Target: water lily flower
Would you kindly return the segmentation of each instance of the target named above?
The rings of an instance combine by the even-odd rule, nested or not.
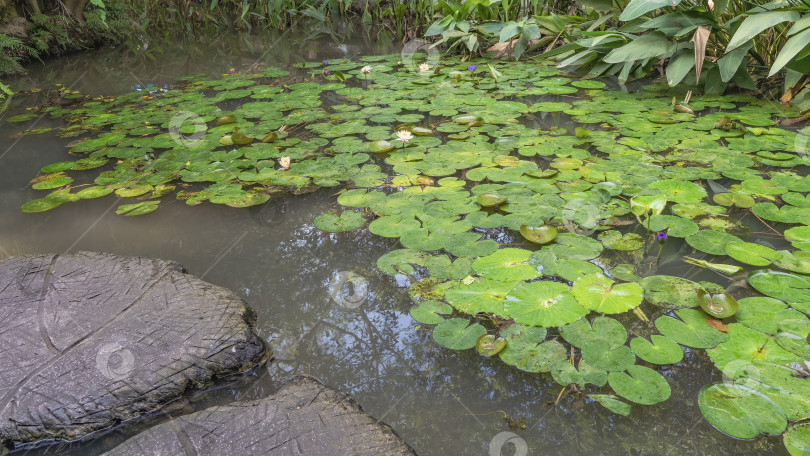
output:
[[[322,59],[322,65],[326,66],[327,64],[328,66],[328,60],[324,59],[323,61]]]
[[[472,74],[476,69],[477,68],[475,64],[470,64],[467,68]]]
[[[419,71],[425,72],[430,70],[430,66],[426,63],[423,63],[418,66]]]
[[[329,71],[328,69],[324,69],[323,71],[323,75],[326,76],[328,76],[328,71]]]
[[[289,169],[290,165],[290,157],[288,156],[284,156],[279,159],[279,164],[281,168],[281,169],[285,170]]]
[[[664,243],[667,241],[667,233],[662,231],[657,233],[656,238],[658,242],[663,244]]]
[[[708,0],[708,9],[709,7],[710,11],[713,11],[714,7],[714,3],[713,0]]]
[[[403,144],[408,141],[414,138],[411,132],[407,130],[400,130],[395,133],[397,134],[398,140],[403,142]]]
[[[362,66],[361,70],[360,70],[362,74],[369,74],[371,71],[372,67],[367,65],[363,67]]]

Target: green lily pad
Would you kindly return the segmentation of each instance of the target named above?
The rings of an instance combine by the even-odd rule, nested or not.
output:
[[[718,193],[712,196],[715,203],[728,207],[731,206],[735,206],[739,208],[750,208],[754,206],[755,200],[747,194],[743,193]]]
[[[487,312],[501,315],[505,315],[504,306],[505,300],[509,292],[522,282],[516,281],[505,282],[488,279],[483,279],[469,284],[461,283],[447,290],[445,294],[445,298],[455,309],[468,314],[475,314],[481,312]]]
[[[587,314],[587,310],[580,305],[571,293],[568,286],[558,282],[538,281],[523,284],[510,291],[506,298],[504,305],[504,310],[509,317],[513,318],[516,322],[528,325],[547,327],[562,326],[577,320]]]
[[[412,308],[409,313],[414,320],[424,324],[438,324],[446,320],[442,315],[450,315],[453,309],[450,305],[437,301],[421,301],[419,305]]]
[[[561,259],[588,260],[595,258],[602,252],[603,248],[601,243],[589,237],[571,233],[562,233],[557,236],[554,243],[543,247],[549,250]]]
[[[612,347],[609,341],[598,337],[584,344],[581,350],[582,359],[592,366],[609,372],[618,371],[623,371],[635,364],[635,356],[629,346],[623,345]]]
[[[657,335],[651,335],[651,342],[642,337],[635,337],[630,342],[630,347],[637,356],[647,362],[661,365],[678,363],[682,360],[684,355],[683,350],[680,345],[665,336]]]
[[[521,225],[520,230],[521,235],[526,239],[537,244],[546,244],[554,240],[558,235],[557,229],[549,225],[533,226]]]
[[[616,284],[610,279],[600,273],[579,278],[574,283],[571,291],[581,305],[587,309],[609,314],[626,312],[640,305],[643,299],[644,289],[636,282]]]
[[[665,378],[654,370],[647,367],[636,365],[632,365],[627,368],[628,373],[620,372],[611,372],[608,377],[608,382],[611,388],[620,396],[630,401],[645,405],[650,405],[662,402],[669,398],[671,391],[670,387]]]
[[[573,282],[581,277],[594,274],[601,273],[602,269],[598,266],[592,263],[582,260],[558,260],[555,274],[569,281]]]
[[[120,205],[116,210],[116,214],[129,216],[133,216],[146,214],[152,212],[158,208],[159,202],[160,201],[152,200],[131,204]]]
[[[748,274],[748,283],[758,291],[768,296],[788,302],[805,302],[810,301],[810,279],[805,277],[790,273],[770,270],[756,270]]]
[[[792,423],[783,436],[784,444],[791,456],[805,456],[810,454],[810,423]]]
[[[698,232],[699,228],[697,224],[690,220],[681,217],[670,215],[653,215],[649,221],[649,229],[654,232],[666,231],[667,235],[671,237],[679,237],[684,238]]]
[[[678,203],[697,203],[702,201],[707,195],[706,190],[697,184],[691,182],[671,179],[673,180],[664,180],[655,182],[649,186],[649,188],[659,190],[667,197],[667,201]]]
[[[524,249],[510,248],[505,248],[497,251],[487,256],[479,258],[473,262],[472,267],[477,274],[483,277],[501,281],[514,280],[529,280],[540,276],[534,266],[528,263],[532,252]]]
[[[695,249],[713,255],[726,255],[725,245],[730,243],[741,242],[739,238],[730,234],[718,231],[710,230],[702,230],[685,238],[686,242]]]
[[[622,235],[619,231],[615,230],[603,231],[598,236],[598,240],[606,247],[614,250],[629,251],[638,250],[644,246],[644,239],[639,235],[635,233],[626,233]]]
[[[588,384],[592,384],[599,387],[604,386],[607,382],[607,372],[593,367],[583,360],[578,363],[578,368],[573,365],[568,361],[563,360],[555,362],[551,367],[551,374],[555,381],[561,385],[566,386],[570,384],[578,384],[581,388]]]
[[[735,314],[738,309],[738,303],[733,297],[726,293],[711,294],[701,287],[697,292],[697,301],[703,311],[716,318],[721,319],[729,317]]]
[[[93,187],[88,187],[81,190],[76,194],[78,198],[83,199],[91,199],[100,197],[108,195],[114,191],[114,187],[104,186],[91,186]]]
[[[600,404],[612,412],[624,416],[629,416],[630,412],[630,405],[618,399],[618,397],[614,395],[602,394],[590,394],[587,396],[595,400]]]
[[[562,327],[560,332],[563,337],[568,343],[577,348],[582,348],[587,343],[598,338],[608,343],[611,348],[618,347],[624,345],[627,339],[627,332],[623,325],[612,317],[595,317],[592,323],[585,319],[581,319]]]
[[[676,309],[697,307],[699,305],[696,293],[702,288],[699,284],[686,279],[671,276],[657,275],[643,278],[639,283],[644,290],[644,299],[657,306],[669,309]]]
[[[772,298],[764,297],[748,297],[738,300],[738,311],[735,315],[736,320],[746,326],[757,331],[775,335],[778,331],[778,323],[783,320],[796,319],[802,315],[795,310],[791,309],[783,302]]]
[[[512,327],[500,335],[508,341],[505,349],[499,353],[500,359],[506,363],[528,372],[548,372],[554,364],[566,358],[566,349],[556,339],[542,342],[543,338],[538,338],[539,333],[535,333],[518,328],[511,332]]]
[[[342,212],[341,214],[327,213],[315,217],[313,224],[318,228],[324,231],[331,232],[337,232],[350,231],[361,227],[365,225],[366,221],[362,213],[347,210]]]
[[[52,189],[71,184],[73,179],[61,172],[57,172],[41,176],[35,179],[32,188],[39,190]]]
[[[400,237],[408,231],[420,228],[420,223],[412,217],[405,217],[398,215],[389,215],[375,219],[370,223],[368,228],[371,233],[384,237]]]
[[[634,196],[630,201],[630,209],[632,213],[638,217],[653,215],[660,215],[666,207],[667,201],[667,196],[663,194],[657,195],[644,195]]]
[[[478,204],[484,207],[492,207],[497,206],[506,202],[507,198],[499,195],[487,193],[478,195],[476,200]]]
[[[708,324],[706,320],[711,317],[705,313],[699,310],[693,309],[680,309],[675,311],[680,320],[667,316],[661,316],[655,320],[655,326],[663,335],[680,344],[688,347],[697,348],[710,348],[715,347],[728,339],[728,334],[718,331]]]
[[[475,347],[477,341],[480,336],[486,333],[486,329],[478,323],[472,323],[468,320],[463,318],[453,318],[439,323],[434,329],[433,334],[433,338],[438,344],[451,349],[458,350],[463,350]]]
[[[73,161],[63,161],[48,165],[42,168],[41,167],[41,172],[46,174],[51,173],[56,173],[68,170],[74,167],[77,162]]]
[[[385,153],[394,150],[396,146],[390,142],[386,140],[378,140],[370,143],[369,146],[369,150],[374,153]]]
[[[760,433],[771,434],[779,434],[785,431],[787,424],[787,420],[784,414],[776,404],[764,395],[750,388],[732,383],[723,383],[703,386],[698,396],[698,404],[702,414],[713,426],[722,432],[737,438],[750,439],[757,437]]]
[[[476,349],[478,353],[484,356],[490,357],[495,355],[502,351],[506,346],[507,342],[506,339],[494,336],[495,335],[486,334],[479,337],[476,343]]]
[[[725,371],[729,363],[743,361],[755,363],[769,363],[782,365],[800,360],[800,357],[782,348],[772,337],[749,328],[739,323],[732,323],[727,326],[729,331],[727,340],[708,350],[707,353],[718,369]]]
[[[33,213],[42,212],[53,209],[57,207],[62,204],[62,201],[57,201],[49,199],[47,197],[45,198],[37,199],[26,202],[21,207],[22,212],[27,213]]]

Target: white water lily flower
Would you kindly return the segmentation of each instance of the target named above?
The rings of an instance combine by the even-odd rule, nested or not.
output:
[[[411,132],[407,130],[400,130],[396,132],[396,134],[399,140],[403,142],[403,143],[413,139],[413,136]]]
[[[290,157],[288,156],[284,156],[279,159],[279,164],[281,168],[281,169],[285,170],[289,169],[290,165]]]
[[[360,71],[361,71],[362,74],[369,74],[371,71],[372,67],[367,65],[367,66],[362,67]]]
[[[712,12],[714,8],[714,4],[713,0],[708,0],[708,7]]]
[[[423,63],[418,66],[419,71],[428,71],[430,70],[430,66],[426,63]]]

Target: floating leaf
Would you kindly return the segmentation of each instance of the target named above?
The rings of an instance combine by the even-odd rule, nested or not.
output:
[[[517,322],[528,325],[545,327],[562,326],[577,320],[587,314],[587,310],[580,305],[571,293],[568,286],[557,282],[543,281],[526,283],[510,291],[506,298],[503,311]]]
[[[526,239],[537,244],[546,244],[553,241],[557,236],[557,229],[549,225],[533,226],[521,225],[520,230],[521,235]]]
[[[557,361],[551,367],[551,372],[552,376],[556,382],[564,386],[571,384],[576,384],[583,388],[587,384],[592,384],[599,387],[604,386],[607,382],[607,372],[593,367],[583,360],[578,363],[578,369],[568,361]]]
[[[633,365],[627,368],[628,373],[620,372],[611,372],[608,377],[608,382],[611,387],[617,394],[630,401],[645,405],[651,405],[664,401],[669,398],[671,391],[670,387],[665,378],[652,369],[643,366]]]
[[[514,324],[501,333],[501,336],[507,340],[507,346],[499,355],[502,361],[528,372],[548,372],[555,363],[566,358],[566,349],[558,342],[554,340],[543,342],[547,331],[543,328],[531,328],[518,324]]]
[[[475,347],[477,341],[480,336],[486,333],[486,329],[478,323],[472,323],[468,320],[463,318],[453,318],[440,323],[434,328],[433,335],[433,339],[439,344],[445,347],[456,350],[463,350]]]
[[[803,302],[810,301],[810,279],[794,274],[770,270],[756,270],[748,274],[748,283],[758,291],[768,296],[790,302]]]
[[[651,342],[642,337],[635,337],[630,342],[630,347],[637,356],[645,361],[655,364],[665,365],[666,364],[674,364],[680,362],[684,355],[683,350],[680,345],[665,336],[657,335],[651,335]]]
[[[711,230],[702,230],[685,238],[689,245],[697,250],[713,255],[726,255],[725,245],[730,243],[741,242],[737,237],[723,232]]]
[[[452,307],[447,304],[437,301],[421,301],[418,306],[411,308],[410,313],[411,317],[418,322],[425,324],[438,324],[446,320],[442,315],[448,315],[452,313]]]
[[[497,251],[487,256],[479,258],[473,262],[472,267],[477,274],[483,277],[502,281],[521,280],[529,280],[538,277],[539,275],[535,267],[528,262],[532,252],[524,249],[506,248]]]
[[[637,283],[628,283],[616,284],[602,274],[594,274],[577,279],[574,283],[571,291],[581,305],[587,309],[609,314],[626,312],[640,305],[643,299],[644,289]]]
[[[159,202],[160,201],[152,200],[131,204],[120,205],[116,210],[116,214],[130,216],[141,215],[146,214],[152,212],[158,208]]]
[[[713,328],[706,322],[709,316],[700,310],[690,309],[680,309],[675,311],[680,320],[667,316],[661,316],[655,320],[655,326],[663,335],[684,346],[696,348],[710,348],[714,347],[728,339],[728,335]]]
[[[606,340],[598,337],[584,344],[581,350],[583,360],[592,366],[609,372],[616,371],[624,371],[635,364],[635,356],[630,348],[625,345],[621,345],[614,347]]]
[[[490,357],[502,351],[506,347],[507,341],[505,339],[488,334],[486,334],[479,337],[476,343],[476,349],[478,353],[484,356]]]
[[[726,293],[713,294],[708,292],[705,289],[701,288],[697,292],[697,301],[701,308],[708,314],[714,317],[722,319],[734,315],[737,311],[738,307],[738,303],[733,297]]]
[[[744,386],[732,383],[723,383],[704,386],[698,394],[698,404],[702,414],[712,425],[722,432],[737,438],[750,439],[757,437],[760,433],[771,434],[779,434],[785,431],[787,424],[787,420],[784,414],[776,404],[764,395]]]
[[[701,287],[699,284],[685,279],[671,276],[657,275],[643,278],[639,283],[644,290],[644,298],[651,303],[664,308],[671,309],[675,309],[696,307],[699,305],[696,294]]]
[[[810,423],[792,423],[783,436],[784,444],[791,456],[804,456],[810,454]]]
[[[350,231],[361,227],[365,225],[366,221],[362,213],[347,210],[342,212],[338,215],[333,213],[326,213],[315,217],[313,224],[318,228],[324,231],[331,232],[337,232]]]
[[[595,317],[592,324],[586,319],[581,319],[562,327],[560,332],[564,339],[574,347],[581,348],[589,341],[599,338],[608,343],[609,346],[613,348],[624,345],[627,339],[627,332],[623,325],[612,317]]]
[[[630,412],[630,405],[621,401],[614,395],[600,394],[590,394],[587,396],[595,400],[600,404],[612,412],[624,416],[629,416]]]

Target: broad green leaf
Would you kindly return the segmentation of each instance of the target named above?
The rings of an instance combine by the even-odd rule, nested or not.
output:
[[[702,414],[717,429],[731,436],[743,439],[751,439],[757,437],[760,433],[771,434],[779,434],[785,431],[787,424],[787,420],[784,414],[776,404],[764,395],[750,388],[732,383],[722,383],[718,384],[707,385],[702,388],[698,396],[698,404]]]
[[[620,372],[611,372],[608,377],[608,383],[618,395],[633,402],[645,405],[651,405],[664,401],[669,398],[671,391],[670,387],[665,378],[654,370],[647,367],[636,365],[632,365],[627,368],[628,373]]]
[[[456,350],[463,350],[475,347],[477,341],[480,336],[486,333],[486,329],[478,323],[472,323],[464,318],[453,318],[440,323],[434,328],[433,335],[433,339],[439,344],[448,348]]]
[[[733,50],[747,42],[763,31],[779,23],[787,21],[794,22],[799,19],[799,13],[792,11],[766,11],[747,16],[737,30],[726,47],[726,53]]]

